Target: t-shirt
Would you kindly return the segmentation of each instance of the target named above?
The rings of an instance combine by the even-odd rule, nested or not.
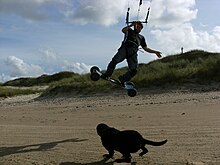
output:
[[[136,31],[130,28],[126,34],[125,32],[125,36],[124,41],[125,45],[126,45],[137,48],[140,46],[144,47],[147,46],[144,36],[141,35],[141,34],[134,32]]]

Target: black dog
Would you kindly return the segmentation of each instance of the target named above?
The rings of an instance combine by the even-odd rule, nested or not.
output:
[[[124,156],[120,159],[116,159],[115,161],[119,163],[124,162],[130,163],[131,161],[131,153],[134,153],[141,149],[143,151],[138,155],[142,156],[148,152],[149,151],[145,148],[145,144],[156,146],[160,146],[166,143],[168,141],[166,140],[160,142],[156,142],[144,139],[140,133],[136,131],[132,130],[128,130],[120,131],[116,129],[105,124],[101,123],[96,127],[97,133],[101,138],[102,143],[106,150],[108,150],[109,154],[102,155],[108,158],[112,158],[114,154],[114,150],[119,152]]]

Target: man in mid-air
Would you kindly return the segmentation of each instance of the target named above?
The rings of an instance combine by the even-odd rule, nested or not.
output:
[[[119,76],[118,78],[122,85],[124,85],[124,82],[130,81],[132,77],[134,77],[135,76],[137,72],[138,62],[137,56],[139,55],[137,54],[140,45],[146,52],[156,54],[158,58],[162,57],[160,52],[152,49],[148,47],[147,46],[145,39],[140,33],[143,28],[143,24],[139,21],[134,21],[136,22],[133,22],[129,25],[123,28],[122,27],[122,31],[125,35],[124,40],[121,45],[117,52],[112,59],[108,65],[106,72],[102,74],[102,78],[107,79],[112,75],[114,71],[117,64],[125,60],[126,58],[129,70],[124,74]],[[130,27],[134,27],[133,29]]]

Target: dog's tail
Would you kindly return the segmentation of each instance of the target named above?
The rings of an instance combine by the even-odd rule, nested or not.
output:
[[[166,140],[165,140],[157,142],[145,139],[144,138],[144,143],[150,145],[155,146],[159,146],[163,145],[168,141]]]

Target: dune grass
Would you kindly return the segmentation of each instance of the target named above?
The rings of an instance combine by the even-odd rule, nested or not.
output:
[[[8,81],[2,84],[2,86],[9,86],[24,87],[41,86],[50,84],[50,83],[62,80],[63,79],[73,77],[79,74],[74,74],[76,73],[65,71],[67,72],[61,72],[51,75],[46,75],[46,74],[39,76],[41,77],[34,78],[30,77],[24,78],[19,78],[14,80]]]
[[[0,86],[0,97],[4,98],[9,97],[11,97],[21,95],[25,95],[38,93],[40,92],[39,90],[27,89],[23,89],[13,88]]]
[[[174,86],[179,87],[185,84],[191,84],[208,85],[212,83],[220,83],[220,53],[212,53],[201,50],[194,50],[181,54],[177,54],[168,56],[151,62],[147,64],[140,64],[138,70],[137,74],[132,80],[135,84],[137,88],[165,87],[170,87]],[[120,89],[120,87],[109,83],[109,82],[102,80],[94,82],[90,78],[90,74],[81,75],[70,72],[61,72],[54,75],[43,75],[37,78],[22,78],[4,83],[2,86],[10,85],[15,86],[22,86],[45,85],[49,85],[49,88],[42,92],[42,96],[46,96],[57,95],[61,93],[88,94],[108,92],[112,89],[116,88]],[[120,75],[126,72],[127,67],[123,67],[115,70],[113,78],[116,78]],[[9,93],[4,95],[8,95]]]
[[[147,64],[140,64],[138,70],[138,74],[134,77],[132,81],[136,84],[137,88],[163,87],[176,86],[181,86],[185,84],[193,84],[208,85],[213,82],[220,82],[220,53],[212,53],[200,50],[194,50],[182,54],[178,54],[165,57],[165,58],[154,61]],[[94,82],[90,80],[90,74],[80,76],[63,80],[52,84],[43,95],[57,94],[61,92],[74,92],[77,94],[81,93],[82,94],[92,93],[107,92],[112,89],[116,88],[120,89],[120,87],[113,85],[108,82],[102,80]],[[116,78],[120,75],[126,72],[127,68],[123,67],[115,70],[113,77]]]
[[[169,56],[160,60],[154,61],[148,64],[143,64],[139,66],[139,70],[138,75],[133,79],[137,84],[142,87],[158,86],[169,85],[181,85],[186,83],[207,84],[214,82],[220,82],[220,53],[211,53],[199,50],[195,50],[182,54]]]

